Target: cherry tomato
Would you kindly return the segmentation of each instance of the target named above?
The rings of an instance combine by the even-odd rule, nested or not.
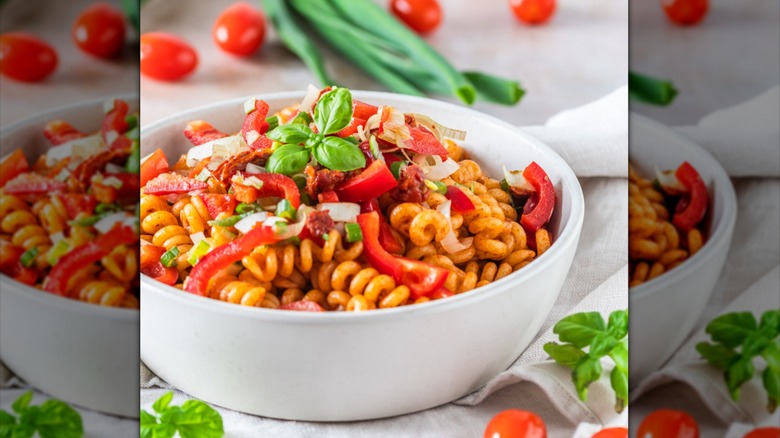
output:
[[[676,24],[685,25],[692,25],[696,24],[702,20],[706,14],[709,8],[709,4],[708,0],[661,0],[663,8],[669,20]]]
[[[140,39],[141,58],[140,69],[143,74],[158,80],[174,81],[185,77],[195,69],[198,63],[198,57],[196,51],[186,42],[177,36],[163,32],[151,32],[142,35]]]
[[[780,428],[776,427],[764,427],[760,428],[756,428],[744,436],[744,438],[780,438]]]
[[[600,431],[593,435],[592,438],[628,438],[628,429],[621,427],[614,428],[607,428]]]
[[[264,15],[258,10],[245,2],[239,2],[232,5],[222,12],[216,21],[213,30],[213,37],[217,45],[226,52],[241,56],[249,56],[259,49],[264,39],[266,26]]]
[[[681,411],[666,409],[661,409],[653,412],[644,418],[639,427],[637,436],[644,438],[699,438],[699,432],[697,424],[693,417],[686,413]]]
[[[530,24],[541,24],[549,20],[555,11],[556,7],[556,0],[510,0],[510,6],[516,17],[521,21]]]
[[[92,5],[83,11],[76,20],[72,30],[72,37],[76,45],[84,51],[92,55],[103,58],[109,58],[118,54],[123,48],[125,41],[125,19],[123,14],[116,8],[106,3],[100,2]]]
[[[440,24],[442,19],[442,12],[438,0],[391,0],[391,10],[394,15],[419,34],[425,34],[430,32],[437,28]]]
[[[498,413],[488,424],[484,434],[484,438],[546,438],[546,428],[542,419],[534,413],[515,409],[510,409]]]
[[[0,73],[13,79],[21,81],[32,82],[41,81],[54,72],[58,63],[58,57],[56,51],[46,42],[30,34],[19,32],[10,32],[0,35]]]

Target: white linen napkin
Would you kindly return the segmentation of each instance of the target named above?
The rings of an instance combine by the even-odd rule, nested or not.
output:
[[[505,408],[528,404],[548,422],[550,436],[570,437],[575,425],[584,422],[600,425],[628,425],[626,410],[620,415],[614,412],[614,396],[609,381],[610,362],[605,360],[603,378],[590,386],[587,404],[579,400],[571,380],[571,370],[553,363],[542,349],[544,343],[558,339],[552,332],[553,325],[567,314],[585,311],[598,311],[606,318],[611,311],[627,308],[627,180],[627,87],[621,88],[590,104],[563,112],[551,118],[546,125],[523,128],[559,152],[580,177],[611,177],[607,178],[579,178],[585,197],[585,220],[577,253],[557,303],[536,338],[511,367],[491,380],[485,387],[450,404],[418,413],[387,419],[354,423],[336,423],[328,424],[284,421],[252,416],[218,408],[226,417],[232,436],[253,436],[251,430],[273,431],[281,436],[387,436],[389,429],[394,437],[418,436],[423,429],[427,436],[480,436],[489,419],[499,411],[493,405],[500,404]],[[142,408],[149,409],[154,400],[170,387],[142,364],[141,388],[149,388],[141,394]],[[530,391],[528,385],[535,385],[547,398],[537,396],[539,391]],[[176,401],[189,397],[177,391]],[[560,424],[563,417],[571,424]]]

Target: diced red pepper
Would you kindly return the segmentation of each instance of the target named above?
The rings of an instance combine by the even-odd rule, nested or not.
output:
[[[140,170],[140,183],[142,187],[160,174],[169,172],[169,164],[165,155],[161,149],[158,149],[145,159],[141,165]]]
[[[99,260],[110,253],[118,246],[136,243],[138,238],[132,228],[120,222],[114,225],[111,230],[95,239],[72,250],[61,257],[54,266],[44,282],[43,287],[45,291],[64,296],[67,292],[68,282],[74,273]]]
[[[319,304],[313,301],[305,300],[300,300],[285,304],[280,306],[279,309],[284,310],[300,311],[317,312],[323,312],[324,310]]]
[[[431,299],[439,299],[449,297],[454,295],[454,293],[445,287],[441,287],[436,291],[432,294],[430,296]]]
[[[679,201],[672,219],[673,224],[680,229],[687,232],[694,228],[705,216],[708,206],[708,196],[707,189],[704,183],[696,169],[686,161],[679,166],[675,173],[678,180],[686,187],[687,191]]]
[[[381,246],[387,251],[393,254],[402,254],[404,248],[403,243],[398,241],[392,232],[392,228],[383,214],[376,199],[371,199],[373,200],[361,202],[361,213],[367,213],[375,211],[379,214],[379,241]]]
[[[192,269],[184,285],[184,290],[197,295],[206,296],[209,280],[215,277],[223,270],[235,262],[239,261],[245,256],[249,254],[257,247],[263,245],[268,245],[278,242],[279,238],[274,227],[260,225],[255,227],[246,234],[224,245],[218,247],[203,256]]]
[[[237,205],[237,201],[234,195],[228,194],[205,193],[201,193],[197,195],[203,202],[205,204],[211,218],[214,219],[221,213],[225,212],[229,213],[233,213]]]
[[[296,210],[300,205],[300,192],[294,181],[286,175],[271,173],[253,174],[249,175],[244,173],[243,177],[255,177],[263,182],[261,189],[255,187],[236,183],[232,184],[235,196],[238,201],[246,203],[254,202],[258,199],[266,197],[278,197],[287,199]]]
[[[65,193],[56,195],[64,205],[66,209],[69,218],[74,219],[81,213],[92,214],[96,206],[97,202],[93,196],[86,194]],[[136,191],[136,198],[138,196]]]
[[[265,120],[269,110],[269,106],[265,101],[257,99],[255,102],[255,110],[246,115],[241,132],[244,139],[251,149],[266,149],[272,147],[273,141],[267,138],[265,135],[270,125]]]
[[[87,137],[90,134],[84,133],[79,131],[67,122],[60,120],[55,120],[47,123],[43,133],[50,143],[54,145],[60,145],[76,139]]]
[[[21,195],[38,194],[43,194],[55,192],[61,192],[67,190],[67,184],[63,181],[51,178],[45,177],[41,175],[33,173],[24,173],[17,176],[5,184],[4,191],[9,194]]]
[[[34,286],[37,282],[38,276],[37,270],[31,267],[26,267],[21,264],[21,262],[17,262],[11,269],[8,275],[15,280],[22,283],[30,286]]]
[[[340,202],[338,196],[335,191],[329,190],[318,194],[318,202],[321,203],[331,203]]]
[[[0,271],[4,272],[18,263],[21,256],[25,251],[24,247],[14,245],[8,241],[4,240],[0,240]]]
[[[184,132],[185,137],[195,146],[201,145],[210,141],[229,136],[215,128],[209,122],[198,120],[189,122]]]
[[[163,173],[154,178],[147,183],[144,188],[144,193],[152,195],[164,195],[182,193],[187,193],[191,191],[207,189],[208,185],[204,182],[173,173]]]
[[[450,185],[451,186],[447,186],[446,198],[451,201],[452,210],[459,213],[467,213],[472,211],[476,208],[471,200],[459,187]]]
[[[148,244],[140,245],[140,251],[139,264],[142,269],[156,262],[159,262],[162,257],[166,251],[166,247]]]
[[[555,204],[556,196],[554,188],[546,172],[536,162],[532,162],[523,170],[523,176],[533,187],[535,191],[527,201],[524,207],[520,222],[525,230],[527,235],[535,235],[536,231],[544,226],[551,218]]]
[[[0,163],[0,187],[3,187],[9,181],[21,174],[29,170],[29,164],[24,154],[21,149],[18,148],[10,154],[5,156]]]
[[[338,185],[336,189],[339,199],[343,202],[358,202],[368,200],[375,198],[397,186],[398,183],[385,163],[381,161],[375,161],[364,170],[360,174],[349,179]]]
[[[353,117],[366,120],[378,112],[378,107],[374,106],[358,100],[353,100]]]
[[[383,153],[384,161],[385,159],[385,163],[389,168],[394,162],[403,161],[403,158],[397,155],[390,153]]]
[[[113,108],[106,114],[101,127],[101,136],[110,149],[119,149],[131,147],[132,141],[124,135],[129,126],[126,120],[129,108],[127,103],[119,99],[114,99]]]
[[[174,267],[165,267],[159,260],[141,268],[141,273],[150,277],[155,280],[171,286],[175,284],[178,279],[178,270]]]
[[[121,182],[121,186],[117,188],[111,185],[107,185],[101,180],[98,181],[93,179],[91,186],[91,192],[98,201],[104,203],[112,203],[117,202],[123,205],[131,205],[138,202],[138,195],[140,187],[139,183],[139,179],[137,174],[123,172],[115,174],[102,174],[103,179],[108,178],[118,178]]]
[[[394,256],[383,249],[379,241],[379,214],[375,212],[360,214],[357,219],[363,234],[364,255],[370,264],[381,273],[392,276],[397,284],[406,285],[410,290],[410,297],[414,300],[423,296],[428,296],[443,286],[449,273],[448,270],[420,261]]]
[[[348,125],[336,134],[337,136],[342,137],[346,137],[357,133],[359,126],[364,126],[366,123],[366,119],[359,118],[353,117],[349,125]]]
[[[436,136],[424,127],[411,127],[408,126],[411,138],[403,141],[403,148],[411,150],[419,154],[426,155],[437,155],[444,159],[448,158],[448,153],[446,149],[436,137]]]

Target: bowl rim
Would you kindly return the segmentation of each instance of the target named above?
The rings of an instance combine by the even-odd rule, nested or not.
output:
[[[713,183],[713,190],[719,180],[723,186],[713,198],[721,196],[724,202],[723,212],[717,227],[709,233],[709,237],[700,250],[673,269],[634,288],[629,288],[629,299],[640,299],[667,288],[678,281],[680,277],[686,275],[708,261],[714,248],[730,241],[736,221],[736,211],[737,203],[735,191],[730,177],[716,159],[704,148],[687,138],[675,132],[667,126],[650,118],[634,112],[629,112],[629,123],[640,123],[653,130],[661,131],[668,135],[673,137],[691,151],[698,161],[704,161],[714,174]],[[631,155],[629,150],[629,161],[631,161]]]
[[[568,190],[568,195],[571,201],[571,210],[568,221],[562,225],[563,231],[551,248],[525,268],[493,282],[484,290],[474,294],[466,293],[414,305],[385,309],[375,312],[280,312],[276,309],[269,309],[243,306],[189,293],[156,281],[141,273],[141,294],[148,292],[163,294],[183,305],[191,305],[207,311],[223,313],[231,315],[276,321],[317,324],[326,321],[359,320],[374,320],[394,318],[398,315],[412,317],[416,315],[444,311],[487,299],[499,293],[505,293],[512,283],[522,283],[524,278],[536,275],[545,270],[557,258],[563,257],[563,248],[571,245],[576,253],[584,215],[584,198],[580,184],[572,169],[558,153],[541,141],[518,127],[496,117],[485,114],[473,109],[434,99],[386,92],[350,90],[354,96],[360,99],[399,101],[406,103],[432,105],[437,109],[464,112],[474,118],[478,118],[508,129],[539,150],[549,159],[560,174],[562,183]],[[305,91],[283,91],[223,100],[171,115],[141,128],[141,145],[144,138],[163,128],[184,118],[221,107],[239,106],[249,99],[256,98],[266,100],[303,99]]]
[[[87,316],[103,317],[115,319],[138,320],[140,316],[140,310],[105,306],[84,302],[44,291],[17,281],[5,275],[0,273],[0,279],[4,284],[3,291],[20,296],[43,304],[58,306],[63,310],[83,314]],[[0,129],[0,142],[17,131],[38,123],[50,121],[64,116],[70,111],[85,109],[94,106],[102,109],[103,103],[109,99],[119,99],[127,101],[136,101],[140,103],[140,97],[138,93],[124,93],[115,95],[103,96],[76,103],[58,106],[36,115],[12,123]]]

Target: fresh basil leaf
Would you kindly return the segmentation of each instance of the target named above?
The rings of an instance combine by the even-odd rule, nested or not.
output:
[[[157,399],[154,403],[152,407],[156,413],[161,414],[167,410],[168,406],[173,398],[173,393],[172,391],[163,395]]]
[[[618,413],[622,412],[626,405],[628,397],[628,374],[627,372],[616,367],[612,371],[610,377],[611,385],[616,395],[616,400],[615,409]]]
[[[599,312],[584,312],[570,315],[560,320],[553,328],[553,332],[559,335],[559,339],[563,342],[573,343],[577,348],[583,348],[589,345],[593,340],[597,334],[606,331],[605,323]]]
[[[293,124],[302,124],[307,126],[307,127],[312,123],[312,119],[308,112],[299,112],[295,117],[290,123]]]
[[[158,424],[157,418],[152,414],[144,410],[140,410],[140,425]]]
[[[740,387],[745,383],[751,379],[754,373],[754,366],[751,358],[740,358],[732,363],[726,370],[725,375],[726,381],[731,397],[735,401],[739,401],[740,391]]]
[[[610,334],[619,340],[627,336],[628,330],[628,310],[618,310],[611,313],[609,317],[608,324],[608,330]]]
[[[766,362],[768,367],[780,372],[780,346],[777,341],[773,341],[775,342],[770,342],[768,346],[761,352],[761,356],[763,357]]]
[[[589,355],[593,357],[602,357],[607,354],[617,345],[618,341],[611,335],[607,333],[598,333],[594,338],[590,345],[589,350]]]
[[[320,134],[326,135],[338,132],[347,126],[351,122],[353,111],[353,105],[351,92],[345,88],[337,88],[322,95],[314,108],[314,121]]]
[[[736,312],[722,315],[716,318],[709,323],[706,328],[706,332],[710,335],[713,341],[719,342],[729,347],[736,347],[742,344],[749,335],[758,329],[757,321],[751,312]]]
[[[771,341],[765,337],[759,332],[747,336],[742,346],[741,350],[741,354],[743,357],[751,359],[756,356],[761,354],[762,351],[769,345]]]
[[[597,381],[601,377],[602,368],[599,359],[593,358],[586,356],[575,366],[572,376],[573,381],[577,390],[580,399],[583,401],[587,401],[587,387],[593,382]]]
[[[176,432],[176,428],[174,425],[168,424],[151,423],[147,424],[142,423],[140,427],[140,438],[173,438]]]
[[[175,426],[182,438],[221,438],[224,434],[223,425],[221,415],[215,410],[207,404],[198,400],[188,400],[180,407],[170,407],[160,418],[162,424],[171,424]]]
[[[288,144],[299,144],[305,142],[312,133],[308,126],[297,124],[287,124],[279,126],[266,134],[267,137],[275,141]]]
[[[4,410],[0,410],[0,438],[12,438],[14,430],[17,426],[16,419],[14,416]]]
[[[66,403],[59,400],[49,399],[40,405],[40,409],[36,419],[35,426],[41,438],[82,438],[84,433],[81,415],[73,408]]]
[[[765,336],[769,339],[773,339],[780,336],[780,310],[774,309],[776,310],[770,310],[763,313],[761,318],[760,325],[760,330],[764,336]]]
[[[771,414],[777,407],[778,400],[780,400],[780,371],[778,370],[767,367],[762,374],[762,379],[763,385],[766,390],[769,399],[767,409]]]
[[[628,349],[626,343],[620,341],[609,353],[609,357],[612,358],[615,363],[615,367],[618,368],[627,373],[628,371]]]
[[[549,342],[544,345],[544,351],[554,360],[559,364],[572,368],[577,364],[580,359],[587,355],[585,352],[571,344],[560,344],[553,342]]]
[[[353,144],[338,137],[324,137],[320,146],[313,149],[313,153],[318,162],[331,170],[348,171],[359,169],[365,167],[366,159],[361,150]]]
[[[266,164],[266,168],[269,172],[287,175],[291,175],[299,173],[303,170],[310,160],[310,154],[308,150],[299,146],[292,144],[287,144],[277,148],[269,158]]]
[[[721,344],[713,344],[706,342],[701,342],[696,345],[697,352],[712,366],[725,370],[739,354],[731,348]]]
[[[14,412],[21,413],[28,408],[29,405],[33,398],[33,391],[27,391],[20,396],[11,406]]]

